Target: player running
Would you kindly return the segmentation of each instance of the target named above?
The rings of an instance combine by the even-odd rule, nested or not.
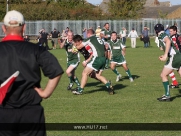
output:
[[[180,67],[181,63],[181,54],[178,49],[174,46],[174,44],[170,39],[168,35],[164,32],[164,26],[161,24],[156,24],[154,28],[156,33],[158,37],[160,47],[163,49],[164,52],[165,53],[158,58],[162,61],[167,61],[161,73],[161,76],[165,92],[165,93],[162,97],[158,98],[157,99],[157,100],[162,101],[170,101],[170,91],[169,86],[168,75],[174,70],[179,70],[179,74],[181,75],[181,71]]]
[[[73,47],[73,32],[71,31],[70,30],[67,34],[67,38],[63,41],[64,42],[60,44],[61,49],[62,48],[64,47],[66,51],[67,57],[67,67],[66,74],[67,74],[70,81],[68,86],[67,89],[67,90],[71,90],[74,84],[74,82],[76,83],[79,88],[80,84],[78,79],[75,75],[75,71],[78,66],[80,62],[80,58],[79,53],[74,53],[72,49]]]
[[[170,37],[173,43],[177,50],[179,50],[181,53],[181,45],[179,39],[180,35],[178,35],[177,31],[177,27],[175,26],[171,26],[169,29]],[[179,88],[179,85],[175,77],[174,71],[173,73],[172,71],[169,75],[170,76],[172,80],[172,85],[171,83],[170,88]]]
[[[116,65],[119,64],[117,65],[122,65],[128,76],[130,80],[130,82],[133,82],[133,79],[130,71],[128,67],[127,68],[127,64],[124,55],[125,57],[125,53],[126,49],[124,45],[123,45],[121,40],[117,38],[117,34],[114,30],[111,34],[111,40],[109,41],[108,42],[110,46],[109,45],[111,52],[111,57],[112,55],[111,62],[111,68],[113,72],[117,75],[116,82],[117,82],[121,79],[121,75],[117,70]]]
[[[104,69],[106,61],[105,54],[105,49],[104,42],[99,38],[94,35],[94,31],[92,29],[88,29],[90,30],[87,30],[87,37],[88,37],[83,43],[82,41],[82,37],[79,35],[75,35],[73,39],[78,50],[79,49],[80,49],[87,45],[89,45],[91,48],[93,52],[91,59],[87,63],[87,64],[84,69],[82,73],[81,85],[78,89],[78,90],[72,92],[75,94],[82,94],[88,78],[87,77],[93,70],[98,71],[100,70],[100,71],[99,73],[96,73],[96,77],[102,82],[105,84],[108,89],[109,94],[114,94],[114,92],[110,82],[104,77],[100,74],[102,73],[101,70],[102,70]]]

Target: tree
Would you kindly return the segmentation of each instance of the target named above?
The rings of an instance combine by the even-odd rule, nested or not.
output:
[[[6,2],[1,0],[0,3],[0,11],[1,15],[0,13],[0,18],[2,21],[6,13]]]
[[[136,19],[140,17],[141,13],[141,10],[145,7],[143,7],[146,1],[147,0],[109,0],[109,2],[106,2],[106,3],[108,7],[108,11],[109,11],[108,13],[111,19]]]
[[[84,0],[48,0],[44,1],[40,0],[9,0],[10,4],[9,6],[9,10],[13,10],[12,9],[22,12],[26,20],[97,20],[106,19],[105,16],[102,16],[102,12],[100,8],[91,4],[88,3]],[[4,11],[4,17],[6,10],[2,8]],[[4,4],[2,7],[6,4],[4,3],[2,4]]]

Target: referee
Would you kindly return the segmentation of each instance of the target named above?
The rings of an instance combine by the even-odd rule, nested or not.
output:
[[[4,123],[10,125],[12,129],[4,130],[5,128],[0,127],[0,136],[13,136],[17,135],[30,136],[46,136],[45,125],[44,109],[41,105],[42,98],[46,98],[50,97],[56,87],[63,72],[63,71],[56,58],[46,50],[46,48],[29,42],[25,42],[22,37],[25,29],[25,23],[23,15],[17,11],[14,10],[7,12],[4,18],[4,25],[2,25],[2,28],[6,36],[5,36],[0,44],[0,85],[3,82],[16,71],[21,72],[6,95],[5,98],[0,106],[0,124]],[[41,69],[45,76],[49,78],[48,82],[45,88],[41,89],[40,83],[41,79]],[[25,129],[23,123],[29,124],[28,128]],[[34,123],[34,125],[30,125],[30,123]],[[42,125],[36,125],[40,123]]]

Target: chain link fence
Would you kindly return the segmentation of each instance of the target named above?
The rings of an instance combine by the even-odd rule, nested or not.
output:
[[[93,28],[94,30],[98,27],[96,26],[101,26],[102,29],[105,23],[109,23],[110,25],[110,30],[115,31],[119,33],[121,28],[124,27],[127,29],[127,34],[133,27],[138,33],[140,36],[144,26],[148,26],[146,27],[150,28],[149,35],[155,35],[154,30],[154,25],[158,23],[160,23],[164,25],[164,26],[168,25],[170,26],[175,24],[176,22],[180,32],[181,26],[181,19],[166,20],[160,19],[144,19],[142,20],[94,20],[74,20],[76,21],[70,20],[52,21],[26,21],[26,28],[25,35],[34,36],[38,36],[39,34],[39,30],[43,28],[47,31],[45,32],[50,32],[55,28],[59,31],[61,32],[67,28],[65,27],[69,27],[74,33],[75,34],[80,34],[81,36],[83,28]],[[4,37],[4,34],[1,28],[0,33],[0,37]],[[1,22],[0,24],[2,25],[3,23]]]

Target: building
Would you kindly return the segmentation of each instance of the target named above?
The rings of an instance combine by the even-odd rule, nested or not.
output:
[[[164,2],[160,2],[157,0],[147,0],[144,6],[144,13],[142,18],[158,18],[173,19],[177,19],[181,18],[181,14],[177,14],[180,13],[181,13],[181,5],[171,5],[170,1]]]
[[[142,17],[143,18],[157,18],[174,19],[181,19],[181,5],[172,5],[170,1],[163,2],[159,2],[159,0],[146,0],[146,2],[144,6],[143,13],[144,13]],[[101,4],[100,3],[100,7],[104,13],[108,13],[108,8],[106,3],[110,1],[111,0],[103,0]]]

